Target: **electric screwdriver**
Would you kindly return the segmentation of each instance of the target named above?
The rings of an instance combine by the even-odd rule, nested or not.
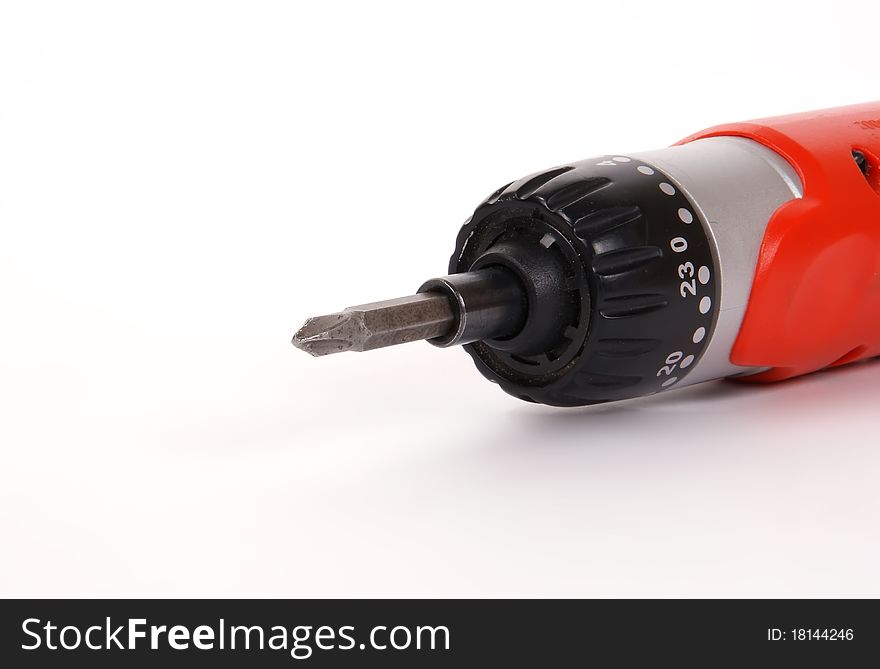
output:
[[[880,355],[880,102],[713,127],[660,150],[597,157],[534,173],[498,188],[476,208],[459,232],[447,275],[428,280],[411,296],[352,307],[336,313],[308,319],[292,340],[295,346],[317,356],[349,350],[361,351],[423,339],[439,347],[462,345],[483,375],[519,399],[558,406],[576,406],[643,396],[719,378],[775,381]]]

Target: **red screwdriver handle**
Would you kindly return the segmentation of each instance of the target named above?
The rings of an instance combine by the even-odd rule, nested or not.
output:
[[[771,218],[763,238],[747,310],[731,354],[731,363],[748,367],[766,367],[770,369],[749,379],[773,381],[880,355],[880,102],[713,127],[684,139],[681,143],[714,136],[741,136],[760,142],[786,159],[801,176],[804,195],[781,206]],[[864,174],[853,157],[860,151],[868,170]]]

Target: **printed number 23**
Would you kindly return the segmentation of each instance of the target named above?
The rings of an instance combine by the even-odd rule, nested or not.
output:
[[[680,283],[680,293],[683,298],[687,297],[688,295],[695,296],[697,291],[696,284],[696,279],[690,277],[694,277],[695,267],[691,262],[686,262],[683,264],[679,265],[678,270],[679,278],[686,279]]]

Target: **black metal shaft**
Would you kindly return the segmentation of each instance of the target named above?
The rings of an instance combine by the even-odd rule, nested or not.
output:
[[[515,335],[523,326],[527,313],[527,299],[523,287],[512,272],[496,265],[479,270],[436,278],[425,282],[419,290],[420,293],[445,293],[456,306],[457,327],[444,336],[431,339],[430,343],[442,347],[465,344],[486,339],[499,339]]]

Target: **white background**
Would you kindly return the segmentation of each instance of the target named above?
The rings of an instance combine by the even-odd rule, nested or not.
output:
[[[571,411],[527,405],[482,380],[465,353],[423,345],[314,359],[290,347],[289,338],[306,316],[413,291],[426,278],[444,273],[458,227],[481,199],[501,184],[539,169],[594,155],[658,148],[711,124],[880,99],[875,56],[878,3],[544,2],[521,3],[257,2],[2,3],[0,22],[0,595],[37,596],[880,596],[880,412],[880,364],[870,363],[770,387],[710,383],[649,399]]]

